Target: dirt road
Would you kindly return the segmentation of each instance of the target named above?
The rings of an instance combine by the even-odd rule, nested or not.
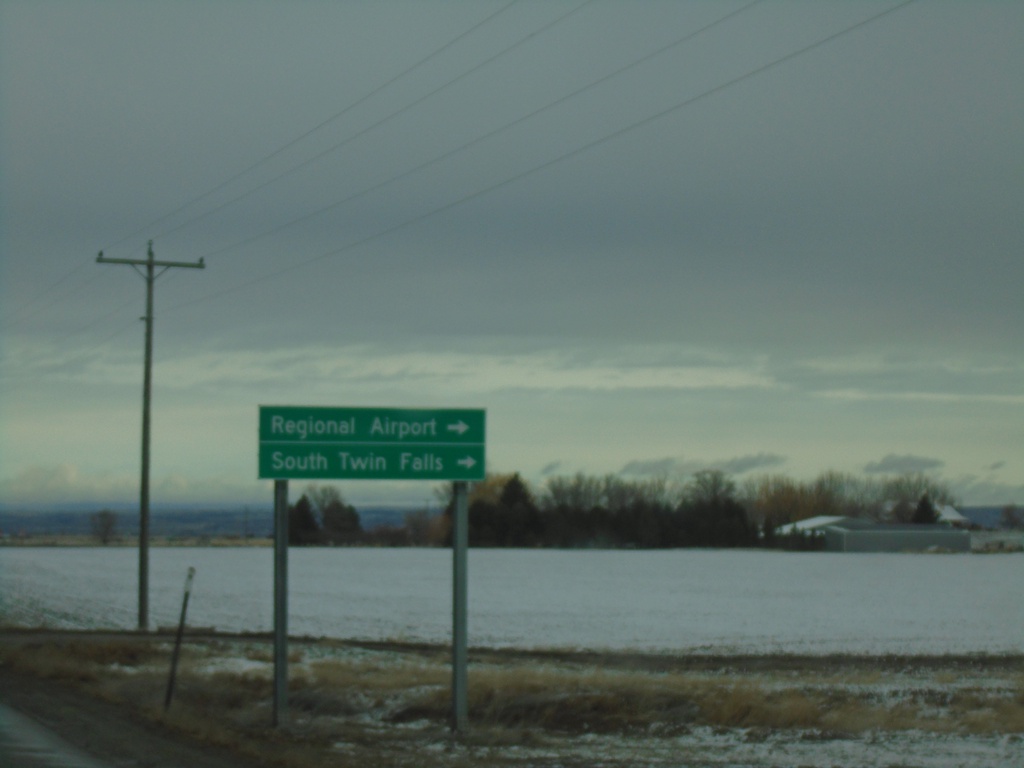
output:
[[[243,760],[227,752],[193,742],[134,715],[129,707],[99,700],[69,685],[14,672],[0,664],[0,701],[15,712],[7,721],[16,734],[35,723],[54,734],[73,749],[63,752],[58,742],[52,761],[64,768],[124,768],[139,766],[150,768],[241,768],[254,765],[251,760]],[[22,747],[18,761],[25,766],[51,765],[46,754],[27,754]],[[9,739],[5,746],[10,756],[20,748]]]
[[[104,764],[99,762],[68,743],[51,730],[45,728],[35,720],[0,703],[0,764],[6,768],[109,768]]]

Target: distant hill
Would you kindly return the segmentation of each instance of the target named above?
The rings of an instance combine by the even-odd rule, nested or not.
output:
[[[998,529],[1002,527],[1004,507],[966,507],[959,509],[961,514],[969,520],[973,524],[985,529]]]
[[[155,537],[228,537],[271,538],[273,530],[272,509],[265,507],[250,507],[213,509],[196,505],[191,507],[173,506],[154,507],[151,516],[151,535]],[[94,504],[72,506],[59,509],[27,509],[0,505],[0,533],[15,536],[91,535],[90,516],[103,507]],[[409,508],[374,506],[357,509],[363,529],[368,531],[385,526],[402,526]],[[986,529],[999,529],[1002,525],[1003,507],[963,507],[958,510],[974,524]],[[137,507],[110,505],[110,509],[118,515],[117,529],[120,536],[138,536],[138,518]]]
[[[209,509],[197,508],[163,508],[151,510],[150,533],[155,537],[215,537],[232,536],[256,538],[270,538],[273,531],[273,514],[270,508]],[[18,510],[0,509],[0,532],[9,535],[89,535],[91,531],[90,518],[101,507],[91,504],[87,509],[37,510]],[[363,530],[371,530],[387,525],[402,526],[408,509],[389,507],[367,507],[358,510]],[[137,508],[120,508],[110,506],[117,516],[117,531],[122,536],[138,535],[139,522]]]

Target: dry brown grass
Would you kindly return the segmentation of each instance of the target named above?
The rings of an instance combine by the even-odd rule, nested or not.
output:
[[[702,721],[708,724],[727,727],[809,728],[821,726],[826,704],[821,696],[800,690],[772,690],[747,682],[728,686],[705,686],[698,696]]]
[[[59,643],[30,643],[11,649],[5,649],[0,656],[0,661],[17,669],[29,672],[48,679],[76,681],[82,683],[92,682],[110,674],[110,670],[120,670],[134,669],[150,663],[161,655],[161,651],[150,642],[138,642],[134,638],[118,642],[97,642],[86,640]]]
[[[177,732],[263,760],[294,766],[322,765],[326,755],[342,753],[358,765],[423,765],[423,745],[445,745],[450,705],[450,667],[444,652],[353,649],[325,644],[308,653],[292,647],[287,728],[269,729],[272,688],[268,647],[256,641],[191,641],[184,649],[173,707],[165,714],[162,706],[170,653],[167,641],[139,635],[115,641],[81,640],[9,643],[0,648],[0,663],[49,678],[67,680],[109,700],[123,702]],[[486,654],[470,665],[470,730],[460,741],[479,747],[544,743],[544,739],[593,734],[654,737],[680,735],[697,726],[764,732],[783,730],[850,734],[912,730],[945,733],[1024,734],[1024,673],[983,685],[963,682],[956,669],[924,668],[909,674],[902,689],[899,680],[864,666],[846,674],[827,668],[715,672],[602,667],[589,662],[545,662]],[[458,765],[457,756],[445,753],[444,764]]]

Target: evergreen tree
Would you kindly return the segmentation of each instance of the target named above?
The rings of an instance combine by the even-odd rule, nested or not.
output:
[[[468,536],[469,546],[485,548],[499,546],[499,540],[503,535],[504,524],[499,518],[499,506],[487,500],[478,499],[468,505],[468,521],[469,525]]]
[[[351,506],[340,500],[330,504],[321,510],[324,536],[327,542],[334,544],[350,544],[357,543],[363,535],[363,530],[358,512]]]
[[[543,521],[529,489],[517,472],[505,484],[501,492],[497,508],[498,526],[497,545],[511,547],[530,547],[539,545],[543,538]]]
[[[313,512],[312,505],[307,495],[303,495],[289,510],[288,521],[288,536],[290,544],[298,546],[314,544],[318,543],[320,539],[320,529]]]
[[[921,497],[917,504],[910,522],[916,524],[936,524],[939,520],[938,513],[931,501],[928,494],[924,493]]]

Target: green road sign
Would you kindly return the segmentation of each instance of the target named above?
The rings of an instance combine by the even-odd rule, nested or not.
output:
[[[263,479],[352,479],[479,480],[485,477],[485,411],[480,409],[419,409],[280,406],[261,406],[259,418],[259,477]]]

